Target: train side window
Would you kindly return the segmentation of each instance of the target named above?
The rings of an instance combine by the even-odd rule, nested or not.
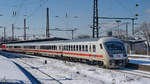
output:
[[[65,45],[65,49],[67,52],[67,45]]]
[[[74,51],[76,51],[76,48],[74,44]]]
[[[9,48],[12,48],[12,46],[9,46]]]
[[[55,44],[54,46],[54,50],[57,50],[57,46]]]
[[[21,48],[21,46],[14,46],[14,48]]]
[[[68,51],[70,51],[70,44],[68,47]]]
[[[52,48],[52,45],[51,45],[47,47],[47,49],[52,50],[53,46]]]
[[[96,47],[97,46],[93,45],[93,52],[96,52]]]
[[[71,44],[71,50],[70,51],[74,50],[73,49],[73,46]]]
[[[52,50],[54,50],[54,45],[52,45]]]
[[[82,45],[82,51],[84,51],[84,45]]]
[[[73,45],[71,45],[71,51],[73,51]]]
[[[71,44],[70,46],[70,52],[71,50]]]
[[[88,52],[88,46],[87,44],[85,49],[87,49],[84,51]]]
[[[51,45],[51,50],[53,50],[53,45]]]
[[[72,44],[72,51],[74,51],[74,46]]]
[[[53,49],[54,51],[55,47],[53,44]]]
[[[65,44],[63,47],[63,51],[65,51]]]
[[[76,45],[76,51],[78,51],[78,45]]]
[[[61,46],[59,46],[59,50],[61,50]]]
[[[51,44],[49,47],[50,51],[51,49]]]
[[[73,44],[71,47],[71,51],[75,50],[73,48]]]
[[[66,51],[68,51],[68,45],[66,45]]]
[[[56,50],[56,46],[54,44],[54,50]]]
[[[66,48],[65,50],[66,46],[64,45],[63,49],[65,52]]]
[[[81,51],[81,45],[79,45],[79,51]]]
[[[67,51],[69,51],[69,45],[67,45]]]
[[[100,48],[103,49],[102,43],[101,45],[100,43]]]
[[[67,46],[66,44],[65,49],[67,52]]]
[[[91,52],[91,44],[89,47],[89,52]]]
[[[75,48],[73,44],[73,51],[75,51]]]
[[[56,50],[56,46],[54,44],[54,50]]]
[[[68,52],[69,50],[69,44],[68,46]]]
[[[67,51],[67,46],[65,44],[65,51]]]
[[[56,45],[56,49],[57,51],[57,47]]]

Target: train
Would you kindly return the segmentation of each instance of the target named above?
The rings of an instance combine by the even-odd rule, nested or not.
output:
[[[126,50],[124,43],[120,39],[113,37],[103,37],[101,38],[93,38],[79,39],[54,41],[50,41],[34,42],[26,42],[8,43],[2,44],[2,50],[4,51],[8,51],[21,53],[28,54],[39,55],[51,57],[57,58],[65,60],[79,61],[84,62],[84,61],[92,63],[96,63],[97,65],[102,66],[106,68],[117,68],[124,67],[126,66],[128,62],[128,58]]]

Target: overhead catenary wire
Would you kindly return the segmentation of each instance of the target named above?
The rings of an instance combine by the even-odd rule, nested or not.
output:
[[[116,0],[116,4],[117,2],[119,6],[120,4],[120,8],[121,7],[125,10],[123,11],[128,11],[126,12],[130,13],[131,16],[129,17],[133,17],[134,15],[132,10],[130,10],[130,8],[123,3],[122,0],[120,1],[121,0]],[[124,0],[124,2],[125,2],[125,1]]]
[[[15,18],[15,19],[13,23],[14,24],[16,24],[20,16],[20,14],[22,10],[24,4],[24,0],[20,0],[20,4],[18,5],[16,5],[16,12],[15,10],[11,12],[13,13],[11,14],[15,13],[15,17],[14,15],[13,18]]]
[[[35,7],[35,11],[34,9],[29,15],[28,14],[26,18],[28,19],[29,18],[34,15],[37,11],[39,11],[40,8],[47,2],[49,1],[47,0],[40,0],[40,4],[36,9]]]

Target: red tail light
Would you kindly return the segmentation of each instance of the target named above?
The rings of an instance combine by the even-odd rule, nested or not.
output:
[[[2,45],[2,49],[5,49],[7,47],[4,45]]]

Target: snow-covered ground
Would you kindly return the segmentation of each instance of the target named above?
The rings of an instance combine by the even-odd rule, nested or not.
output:
[[[48,58],[39,57],[35,56],[28,56],[17,54],[10,53],[6,55],[6,53],[4,54],[12,61],[16,62],[27,70],[43,84],[149,84],[150,82],[150,78],[146,78],[142,76],[135,75],[128,73],[123,73],[119,71],[115,70],[103,69],[95,66],[91,66],[86,64],[79,63],[67,62],[60,60]],[[22,58],[18,58],[17,56],[23,56]],[[43,63],[46,61],[44,60],[47,60],[47,64]],[[0,72],[1,74],[1,70],[0,68]],[[148,72],[149,73],[150,75],[150,72]],[[132,71],[131,69],[130,71]]]
[[[3,84],[3,82],[11,84],[13,83],[14,84],[21,84],[19,83],[24,84],[31,84],[27,77],[19,70],[21,69],[17,69],[19,68],[10,60],[0,55],[0,84]]]

